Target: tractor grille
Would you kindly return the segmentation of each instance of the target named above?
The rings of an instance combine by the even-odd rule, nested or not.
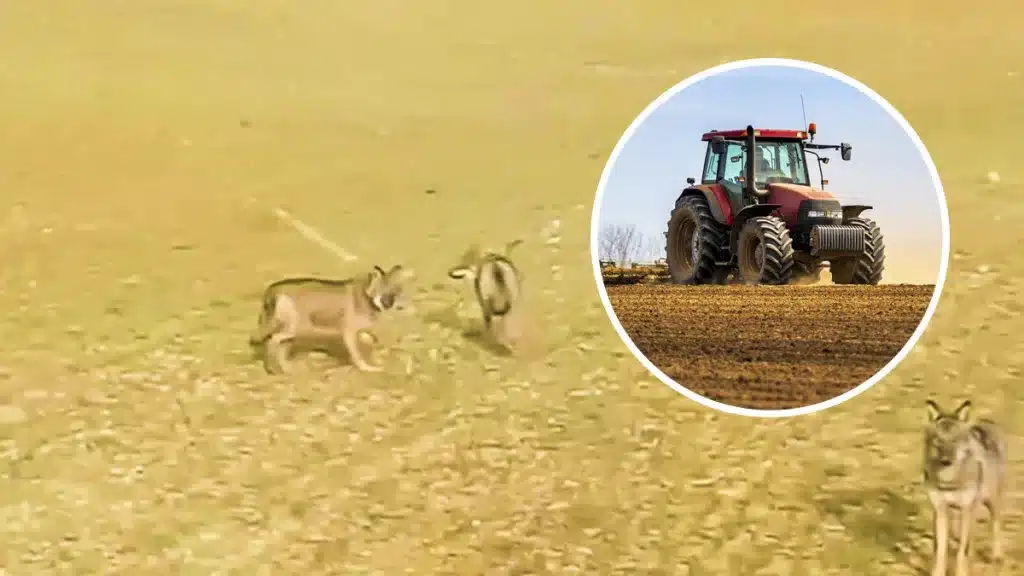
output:
[[[840,225],[818,225],[811,229],[810,237],[811,251],[813,255],[824,254],[860,254],[864,249],[864,229],[858,226]]]

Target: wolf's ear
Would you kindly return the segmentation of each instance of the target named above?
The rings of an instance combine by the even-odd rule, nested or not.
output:
[[[926,401],[926,404],[930,421],[935,421],[940,417],[942,413],[941,409],[936,402],[930,399]]]
[[[378,266],[374,266],[374,268],[368,275],[366,291],[367,295],[372,294],[378,291],[381,283],[383,281],[385,274],[383,270]]]
[[[965,422],[969,420],[971,407],[971,400],[966,400],[954,411],[954,415],[961,421]]]
[[[990,444],[990,439],[988,435],[984,429],[976,426],[971,426],[970,431],[971,435],[983,445],[987,448]]]
[[[415,272],[412,268],[407,268],[401,265],[395,264],[387,274],[388,278],[396,279],[399,281],[404,282],[413,279],[415,276]]]
[[[461,279],[465,278],[470,275],[472,271],[471,267],[467,266],[460,266],[462,265],[451,268],[448,273],[449,277],[456,279]]]
[[[479,243],[474,242],[468,246],[466,250],[462,254],[459,261],[460,265],[469,266],[474,264],[480,260],[483,256],[484,252]]]

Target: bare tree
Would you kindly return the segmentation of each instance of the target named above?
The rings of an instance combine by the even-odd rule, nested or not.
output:
[[[616,247],[618,243],[618,228],[614,225],[604,224],[599,232],[598,245],[599,259],[602,261],[613,261],[615,252],[617,252]]]
[[[632,225],[607,224],[603,226],[599,234],[599,259],[613,261],[622,266],[629,262],[635,261],[645,256],[646,246],[643,234]]]
[[[653,263],[665,257],[665,242],[663,237],[659,235],[650,235],[645,238],[643,254],[642,258],[646,262]]]

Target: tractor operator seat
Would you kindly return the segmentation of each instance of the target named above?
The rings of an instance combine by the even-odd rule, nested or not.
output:
[[[757,180],[768,182],[783,180],[788,180],[789,176],[781,170],[771,165],[765,157],[763,148],[758,146],[755,151],[755,156],[757,163]]]

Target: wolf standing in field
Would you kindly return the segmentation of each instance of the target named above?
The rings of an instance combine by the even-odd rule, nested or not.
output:
[[[952,412],[945,412],[934,401],[928,400],[929,421],[925,433],[924,468],[924,482],[934,511],[935,525],[935,556],[932,576],[945,576],[952,509],[959,509],[959,539],[956,560],[956,576],[967,576],[969,572],[972,530],[982,506],[989,511],[992,540],[991,547],[993,560],[1002,557],[1000,518],[1007,463],[1005,438],[998,425],[987,419],[970,420],[971,401],[965,401]]]
[[[508,352],[513,352],[516,344],[521,335],[520,317],[521,279],[519,271],[510,259],[511,250],[520,244],[523,240],[514,240],[506,245],[503,253],[487,252],[482,254],[479,246],[473,245],[464,253],[459,263],[448,271],[449,278],[458,279],[472,279],[476,298],[482,312],[485,329],[494,341]]]
[[[343,346],[353,364],[363,372],[377,372],[382,368],[370,364],[362,356],[358,347],[359,335],[366,334],[375,344],[377,340],[371,329],[381,313],[399,307],[404,285],[411,275],[404,267],[397,265],[387,272],[377,266],[368,274],[342,280],[334,280],[315,278],[287,278],[269,285],[264,292],[261,311],[257,328],[250,338],[250,344],[261,349],[264,366],[269,373],[285,373],[290,371],[289,358],[296,343],[335,351],[338,343]]]

